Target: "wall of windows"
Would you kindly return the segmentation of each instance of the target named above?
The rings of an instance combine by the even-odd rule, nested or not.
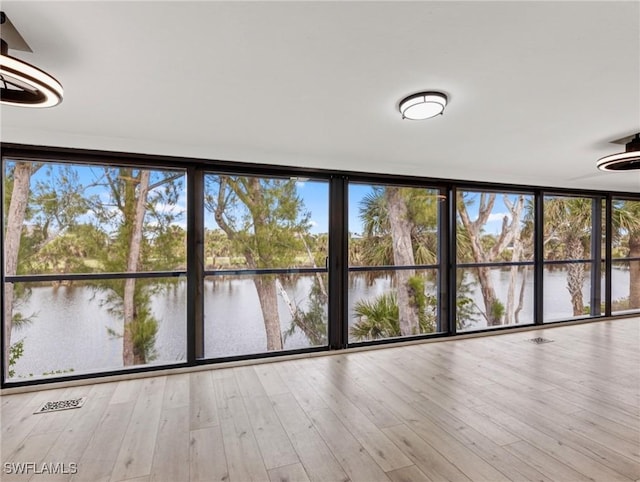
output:
[[[422,179],[342,173],[187,159],[3,146],[2,185],[3,387],[118,373],[352,346],[618,314],[640,313],[640,195],[566,191]]]

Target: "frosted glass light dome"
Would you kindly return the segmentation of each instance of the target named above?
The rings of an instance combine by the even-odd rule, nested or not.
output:
[[[418,120],[425,120],[436,116],[442,114],[447,104],[448,99],[445,94],[438,92],[424,92],[409,96],[401,101],[399,107],[403,119]]]

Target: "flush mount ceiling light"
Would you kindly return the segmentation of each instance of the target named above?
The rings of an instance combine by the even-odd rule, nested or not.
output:
[[[631,141],[626,144],[625,152],[611,155],[602,158],[597,161],[597,168],[603,171],[616,172],[634,170],[640,170],[640,133],[638,133]]]
[[[42,70],[7,54],[9,48],[31,52],[29,47],[3,12],[0,12],[0,19],[2,39],[0,39],[0,100],[2,104],[26,107],[52,107],[60,103],[63,97],[63,88],[57,80]]]
[[[446,94],[439,92],[422,92],[407,97],[400,102],[399,109],[403,119],[418,120],[425,120],[436,116],[442,114],[446,105],[448,100]]]

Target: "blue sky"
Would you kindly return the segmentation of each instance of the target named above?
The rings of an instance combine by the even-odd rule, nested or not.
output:
[[[312,233],[326,233],[328,229],[329,214],[328,209],[328,183],[321,181],[307,181],[297,184],[300,197],[304,200],[307,210],[311,212],[312,228]],[[349,205],[348,212],[349,232],[362,234],[362,224],[359,218],[360,203],[365,196],[373,191],[373,185],[353,183],[349,185]],[[510,212],[504,203],[504,196],[498,193],[489,220],[485,226],[485,233],[496,234],[500,232],[503,218]],[[478,205],[480,197],[479,193],[470,193],[467,198],[476,202],[468,207],[468,212],[474,219],[478,214]],[[510,199],[515,203],[516,196],[510,194]]]

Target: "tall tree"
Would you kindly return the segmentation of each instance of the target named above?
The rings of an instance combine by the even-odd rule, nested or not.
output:
[[[174,222],[180,214],[173,211],[180,197],[183,174],[126,167],[105,168],[103,177],[95,182],[109,189],[109,201],[97,199],[94,206],[94,213],[106,230],[110,227],[110,249],[105,251],[101,262],[107,272],[123,271],[133,273],[145,270],[164,269],[175,269],[175,264],[184,263],[184,257],[178,254],[184,251],[184,231],[175,226]],[[100,283],[98,287],[109,290],[108,301],[113,313],[121,317],[123,324],[122,334],[111,332],[123,338],[123,364],[127,366],[149,363],[155,356],[155,340],[159,323],[151,311],[151,296],[158,287],[159,280],[127,278],[123,280],[110,280]]]
[[[399,187],[387,186],[385,191],[388,215],[393,246],[393,260],[395,266],[411,266],[415,265],[411,235],[412,226],[407,205]],[[415,276],[415,269],[401,269],[396,272],[396,288],[399,312],[399,324],[401,336],[415,335],[419,333],[419,317],[418,308],[415,302],[416,294],[412,292],[412,287],[409,282],[411,278]]]
[[[483,229],[487,223],[495,205],[496,193],[481,192],[479,201],[477,217],[472,221],[467,208],[467,201],[464,197],[464,193],[458,198],[458,215],[466,232],[474,262],[479,263],[489,263],[497,260],[510,243],[514,240],[515,235],[520,229],[520,215],[522,211],[523,196],[519,196],[515,205],[509,201],[508,196],[504,196],[507,206],[511,205],[511,220],[508,215],[503,217],[501,228],[496,240],[489,246],[483,245]],[[479,281],[485,309],[484,314],[489,326],[502,325],[504,313],[504,308],[497,296],[489,266],[476,267],[476,275]]]
[[[137,178],[132,178],[132,181],[125,181],[125,222],[130,225],[128,232],[129,238],[126,271],[133,273],[138,271],[141,250],[143,226],[146,209],[147,196],[149,187],[150,171],[141,169]],[[127,278],[124,283],[123,300],[124,327],[123,334],[123,362],[125,366],[130,365],[142,364],[146,362],[144,344],[134,342],[137,333],[135,300],[136,278]],[[137,194],[136,192],[135,183],[137,183]]]
[[[12,186],[8,212],[5,224],[6,228],[4,242],[4,268],[5,276],[13,276],[17,274],[20,243],[30,192],[30,182],[32,174],[40,168],[40,164],[19,161],[15,163],[12,175]],[[4,290],[4,363],[5,371],[8,370],[13,322],[14,288],[13,283],[5,283]]]
[[[252,177],[219,175],[207,177],[206,207],[213,214],[216,222],[244,257],[249,269],[290,267],[294,261],[296,252],[302,251],[303,247],[299,233],[309,231],[308,214],[304,213],[302,200],[297,195],[295,181]],[[253,278],[260,304],[265,328],[267,343],[267,350],[281,350],[283,346],[282,330],[278,310],[278,294],[275,275],[258,275]]]
[[[509,283],[507,291],[506,318],[509,322],[519,323],[519,312],[522,310],[525,281],[523,274],[524,271],[522,266],[511,266],[509,276]],[[518,221],[512,229],[512,242],[511,261],[515,262],[523,260],[525,247],[525,239],[532,239],[532,236],[522,237],[522,224]],[[518,196],[515,202],[510,201],[509,196],[504,196],[504,202],[510,213],[512,219],[521,220],[525,202],[524,196]],[[516,292],[518,276],[522,276],[521,286],[519,292],[518,302],[516,302]]]

